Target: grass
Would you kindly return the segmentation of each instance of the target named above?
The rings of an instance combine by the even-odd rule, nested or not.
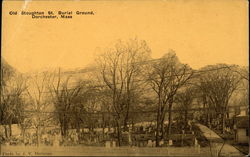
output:
[[[163,147],[159,148],[153,147],[122,147],[118,148],[118,147],[113,148],[97,147],[75,146],[57,147],[53,147],[43,146],[39,147],[29,146],[26,147],[22,146],[2,146],[2,151],[1,155],[7,155],[7,153],[14,155],[19,155],[16,153],[21,153],[27,155],[31,155],[31,156],[39,154],[43,155],[64,156],[72,156],[76,155],[81,156],[209,156],[209,150],[206,148],[200,149],[200,151],[194,148],[190,147]]]
[[[246,155],[249,153],[249,144],[234,144],[236,143],[232,144],[232,146],[233,146]]]

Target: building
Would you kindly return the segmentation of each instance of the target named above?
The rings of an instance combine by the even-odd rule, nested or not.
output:
[[[235,141],[238,143],[242,143],[240,144],[247,143],[249,142],[249,116],[239,116],[235,117]]]
[[[240,106],[229,106],[228,111],[227,119],[228,118],[232,118],[238,115],[242,115],[243,116],[248,115],[248,106],[247,105],[244,105]]]

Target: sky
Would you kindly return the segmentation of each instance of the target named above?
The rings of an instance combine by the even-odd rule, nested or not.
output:
[[[188,64],[193,68],[197,69],[209,64],[223,63],[244,65],[248,65],[248,5],[247,0],[157,0],[126,0],[121,1],[107,0],[83,1],[30,1],[7,1],[3,2],[2,21],[2,55],[8,63],[21,72],[39,71],[43,69],[61,67],[66,69],[81,68],[93,63],[96,54],[100,53],[98,47],[102,48],[109,47],[119,39],[125,40],[136,37],[140,40],[145,40],[151,49],[153,58],[159,58],[171,48],[175,51],[181,62]],[[9,15],[9,11],[54,11],[55,14],[58,11],[94,11],[95,15],[75,16],[71,19],[33,19],[29,16],[15,15]]]

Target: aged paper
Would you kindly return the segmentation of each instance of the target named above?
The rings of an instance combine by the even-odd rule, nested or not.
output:
[[[249,151],[249,97],[248,30],[248,0],[116,0],[59,0],[55,1],[45,0],[4,0],[2,4],[1,85],[0,126],[0,156],[185,156],[230,157],[247,155]]]

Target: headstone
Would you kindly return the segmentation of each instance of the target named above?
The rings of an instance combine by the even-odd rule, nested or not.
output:
[[[58,135],[55,135],[55,138],[53,142],[53,146],[55,147],[59,147],[60,143]]]
[[[198,146],[198,142],[196,138],[194,138],[194,145],[197,146]]]
[[[107,133],[108,132],[108,128],[105,128],[104,131],[104,133]]]
[[[164,144],[164,140],[161,140],[159,143],[160,147],[161,146]]]
[[[128,139],[129,145],[133,145],[132,144],[131,132],[129,132],[128,135]]]
[[[173,145],[173,141],[171,140],[169,140],[169,146],[172,146]]]
[[[148,140],[147,147],[153,147],[153,144],[152,140]]]
[[[157,146],[156,145],[156,141],[153,141],[153,147]]]
[[[105,147],[108,148],[112,147],[111,146],[111,142],[110,141],[106,141],[105,143]]]
[[[143,147],[143,141],[139,141],[139,147]]]
[[[197,144],[197,151],[199,155],[200,153],[200,146],[201,145]]]
[[[116,147],[116,141],[112,141],[112,147]]]
[[[32,138],[30,136],[28,140],[29,140],[29,145],[33,144],[32,143]]]
[[[137,140],[135,144],[138,148],[140,145],[138,144],[140,144],[138,140]]]

